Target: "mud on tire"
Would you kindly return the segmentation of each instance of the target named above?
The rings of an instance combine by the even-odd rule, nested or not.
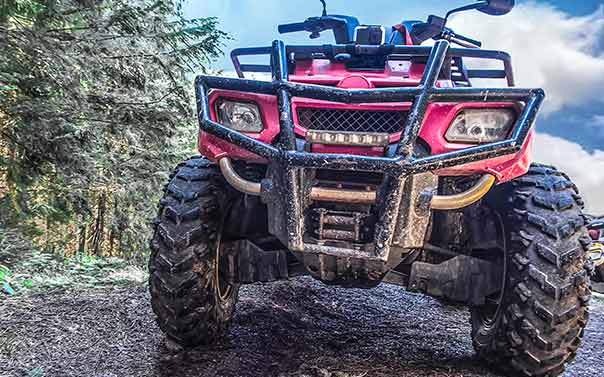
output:
[[[164,197],[160,201],[159,216],[155,223],[155,230],[151,245],[152,252],[149,263],[149,283],[153,310],[157,316],[158,323],[169,339],[183,346],[192,346],[211,343],[221,336],[231,321],[238,293],[238,287],[226,285],[220,278],[216,270],[216,248],[219,243],[222,214],[225,198],[225,184],[215,166],[204,158],[193,158],[178,165],[165,189]]]
[[[472,333],[474,346],[479,355],[511,375],[540,376],[556,376],[563,372],[565,364],[574,358],[588,320],[588,304],[591,295],[586,264],[586,253],[590,240],[587,235],[582,214],[583,203],[576,187],[568,177],[554,168],[542,165],[533,165],[528,174],[498,188],[491,193],[489,199],[500,214],[505,227],[507,250],[507,281],[500,309],[493,320],[486,324],[480,308],[472,308]]]

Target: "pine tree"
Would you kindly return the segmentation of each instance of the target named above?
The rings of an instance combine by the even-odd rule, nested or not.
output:
[[[186,19],[180,14],[181,1],[115,0],[11,0],[0,4],[0,222],[6,226],[17,227],[50,250],[139,257],[146,248],[149,222],[155,211],[154,204],[172,166],[193,150],[196,130],[191,83],[193,73],[206,70],[210,62],[220,54],[226,35],[220,31],[215,18]]]

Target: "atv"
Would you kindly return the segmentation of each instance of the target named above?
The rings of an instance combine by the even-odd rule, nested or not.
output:
[[[592,242],[589,252],[590,258],[594,265],[595,269],[595,274],[592,278],[592,282],[595,283],[594,290],[604,293],[604,240],[604,219],[599,218],[595,218],[588,222],[588,229]]]
[[[583,202],[570,178],[552,166],[531,163],[532,127],[544,98],[543,89],[516,89],[510,56],[504,52],[481,49],[480,42],[453,32],[446,24],[450,15],[474,9],[492,15],[504,15],[514,7],[514,0],[489,0],[454,9],[446,17],[430,16],[427,21],[406,21],[392,27],[360,23],[355,17],[328,14],[324,0],[322,16],[279,26],[279,33],[308,32],[313,39],[326,31],[334,32],[335,45],[288,45],[276,39],[271,46],[235,49],[231,55],[238,78],[201,75],[195,80],[199,125],[198,148],[201,155],[180,163],[171,176],[160,204],[149,265],[152,306],[169,344],[190,347],[214,342],[224,334],[233,316],[241,284],[266,283],[306,275],[330,285],[368,289],[387,282],[455,304],[464,304],[470,307],[473,345],[481,358],[514,376],[558,376],[577,351],[588,319],[590,264],[586,254],[591,243],[582,212]],[[479,80],[493,83],[493,87],[472,87]],[[479,68],[467,67],[472,60]]]

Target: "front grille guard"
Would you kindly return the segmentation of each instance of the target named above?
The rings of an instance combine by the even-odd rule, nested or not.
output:
[[[380,259],[387,257],[396,223],[398,206],[386,203],[399,203],[403,194],[404,177],[482,160],[513,154],[520,151],[534,122],[545,95],[542,89],[498,88],[437,88],[436,84],[446,60],[456,57],[466,57],[502,60],[505,65],[505,75],[491,74],[485,70],[478,72],[489,78],[508,78],[508,83],[513,84],[508,56],[501,52],[472,49],[450,49],[448,41],[437,41],[433,47],[413,46],[325,46],[307,47],[286,46],[282,41],[274,41],[271,48],[249,49],[257,53],[271,52],[271,64],[272,82],[200,75],[196,78],[195,85],[200,129],[206,132],[263,157],[282,169],[282,176],[277,181],[262,186],[267,190],[278,189],[287,209],[287,235],[289,248],[293,250],[322,250],[318,247],[303,246],[303,214],[304,190],[296,171],[305,168],[316,168],[338,170],[380,171],[385,173],[385,179],[381,189],[383,196],[379,210],[384,221],[377,225],[375,239],[376,246],[375,255]],[[296,141],[291,101],[292,97],[300,97],[344,103],[363,103],[408,102],[412,103],[399,143],[393,155],[381,157],[339,154],[310,153],[296,150]],[[359,54],[375,54],[386,53],[398,56],[428,57],[424,74],[418,86],[374,89],[346,89],[288,82],[288,55],[298,52],[312,55],[314,51],[318,54],[324,53],[328,48],[334,51],[341,49]],[[509,138],[502,141],[475,146],[460,150],[422,157],[413,156],[414,148],[428,105],[434,102],[499,102],[503,101],[523,102],[525,105]],[[264,143],[211,120],[208,93],[210,89],[219,89],[258,93],[277,96],[280,124],[280,134],[275,145]]]
[[[366,89],[345,89],[289,82],[286,47],[282,41],[274,41],[272,49],[272,82],[200,75],[196,79],[196,92],[200,126],[202,130],[268,159],[280,161],[285,164],[301,168],[321,168],[339,170],[358,170],[373,171],[378,170],[390,173],[412,174],[450,167],[472,162],[516,153],[520,150],[535,119],[544,97],[543,89],[495,88],[437,88],[436,83],[446,58],[450,57],[448,41],[438,41],[434,47],[399,46],[392,47],[392,53],[410,55],[429,56],[424,74],[418,87]],[[295,151],[295,138],[291,102],[292,96],[346,103],[413,102],[395,156],[377,157],[308,153]],[[510,137],[506,140],[467,148],[462,150],[424,157],[415,158],[412,154],[427,107],[432,102],[496,102],[515,101],[524,102],[525,106]],[[278,97],[280,120],[280,136],[278,145],[270,145],[230,129],[210,119],[208,89],[221,89],[274,95]],[[472,56],[478,56],[480,51],[468,49]],[[465,49],[456,49],[461,56]],[[321,51],[322,46],[317,46],[317,52]]]

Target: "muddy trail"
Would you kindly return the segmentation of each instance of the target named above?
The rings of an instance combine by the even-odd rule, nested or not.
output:
[[[392,376],[497,376],[474,358],[469,334],[468,314],[466,308],[446,306],[430,298],[408,293],[397,287],[385,285],[366,291],[326,287],[305,277],[289,282],[243,287],[240,296],[240,303],[231,331],[223,342],[210,348],[174,353],[166,348],[163,336],[154,322],[146,288],[70,293],[51,293],[0,300],[0,376],[100,376],[104,377],[149,376],[207,377],[212,376],[285,376],[336,377]],[[585,336],[585,345],[564,376],[596,377],[602,375],[601,369],[604,364],[604,301],[597,299],[593,301],[591,322]]]

